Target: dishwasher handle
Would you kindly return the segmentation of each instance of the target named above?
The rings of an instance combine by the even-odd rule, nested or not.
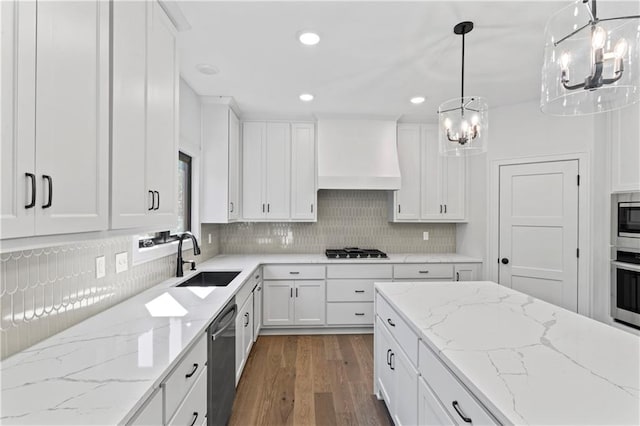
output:
[[[219,316],[220,319],[216,321],[216,324],[213,324],[212,327],[215,331],[211,331],[211,339],[215,340],[230,326],[234,323],[237,311],[237,304],[233,304],[227,311],[223,313]],[[222,321],[225,317],[229,317],[229,319],[223,323]]]

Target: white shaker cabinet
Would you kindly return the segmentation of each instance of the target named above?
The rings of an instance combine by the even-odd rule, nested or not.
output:
[[[20,2],[3,2],[2,6],[2,205],[2,238],[104,230],[108,227],[109,59],[109,3],[97,1],[80,2],[42,2],[37,5]],[[14,32],[5,31],[5,25]]]
[[[630,106],[611,113],[609,115],[611,134],[611,188],[612,192],[621,192],[640,191],[640,167],[639,163],[640,155],[640,140],[638,137],[638,118],[640,115],[640,102]]]
[[[115,2],[113,8],[112,149],[112,215],[111,226],[115,229],[140,227],[171,228],[175,226],[177,211],[176,197],[177,193],[178,87],[177,56],[175,30],[158,2]]]
[[[399,160],[401,175],[401,189],[391,192],[393,199],[393,209],[392,216],[396,221],[405,220],[419,220],[421,211],[420,201],[421,181],[421,144],[420,127],[416,125],[409,125],[399,124],[397,130],[397,140]]]
[[[202,117],[203,140],[202,145],[202,168],[203,190],[201,202],[201,220],[205,223],[230,223],[238,220],[240,208],[239,198],[240,164],[240,125],[236,114],[229,104],[217,99],[203,98]]]
[[[253,293],[250,293],[246,300],[244,302],[240,301],[242,304],[238,311],[235,324],[236,332],[236,386],[240,379],[254,341],[253,328],[253,318],[254,314],[253,305]]]
[[[315,127],[313,123],[292,123],[292,130],[291,161],[291,220],[308,220],[315,221],[317,217],[317,192],[316,177],[317,177],[316,160]]]
[[[243,219],[248,220],[285,220],[290,218],[290,154],[291,136],[289,123],[244,122],[243,127],[242,149],[243,157],[243,186],[242,197]]]

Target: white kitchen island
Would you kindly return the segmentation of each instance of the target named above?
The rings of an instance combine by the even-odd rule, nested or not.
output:
[[[640,424],[640,338],[631,334],[491,282],[406,283],[376,283],[376,350],[375,392],[385,399],[397,424],[412,419],[449,423],[466,424],[464,417],[476,424],[492,422],[507,424],[604,424]]]

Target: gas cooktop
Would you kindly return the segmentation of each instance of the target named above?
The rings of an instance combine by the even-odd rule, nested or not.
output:
[[[364,259],[388,258],[387,254],[379,250],[375,249],[362,249],[354,247],[347,247],[343,249],[329,249],[325,250],[325,254],[327,258],[334,259],[341,258]]]

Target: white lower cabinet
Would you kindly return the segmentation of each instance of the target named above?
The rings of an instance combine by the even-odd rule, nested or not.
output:
[[[325,324],[325,280],[266,280],[263,285],[263,326],[270,326],[276,325],[283,326],[301,325],[316,326]]]
[[[244,302],[237,301],[242,304],[237,313],[235,328],[236,326],[236,385],[238,384],[254,341],[253,337],[253,313],[253,293],[250,293]]]
[[[207,416],[207,368],[205,367],[196,380],[193,386],[177,410],[175,414],[167,424],[170,426],[177,425],[194,425],[198,423]]]
[[[456,264],[454,268],[454,277],[455,281],[474,281],[479,279],[479,268],[478,264]]]

